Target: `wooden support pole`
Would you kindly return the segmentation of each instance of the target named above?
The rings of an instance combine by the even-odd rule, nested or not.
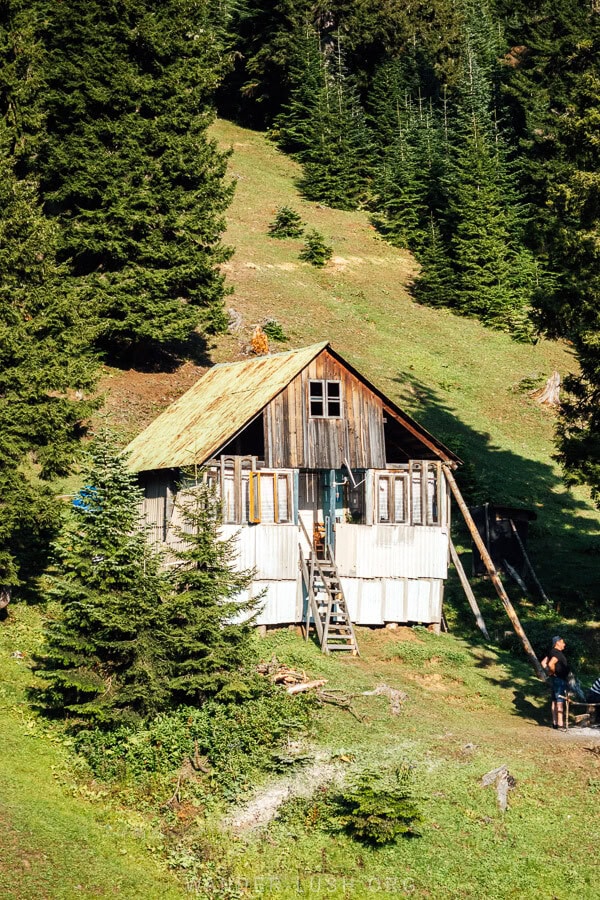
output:
[[[459,576],[460,581],[468,601],[475,616],[476,621],[479,628],[487,640],[491,640],[474,594],[457,551],[451,539],[450,540],[450,550],[452,561]]]
[[[544,602],[550,605],[550,601],[538,579],[532,564],[527,553],[524,545],[513,520],[509,519],[510,523],[513,532],[521,551],[527,567],[533,579]]]
[[[503,604],[515,631],[521,640],[525,651],[538,675],[541,681],[546,681],[546,676],[523,628],[490,556],[455,480],[453,473],[448,465],[444,465],[445,476],[459,507],[497,593]]]

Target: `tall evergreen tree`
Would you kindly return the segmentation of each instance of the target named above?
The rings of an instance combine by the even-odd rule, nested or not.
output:
[[[77,496],[66,517],[61,535],[57,541],[51,592],[61,603],[60,615],[48,627],[45,647],[38,661],[38,673],[47,684],[34,692],[36,703],[49,714],[69,717],[80,725],[88,723],[109,726],[158,712],[167,705],[169,696],[162,642],[164,631],[162,600],[165,584],[158,571],[158,559],[150,550],[140,519],[139,507],[141,496],[135,477],[128,473],[111,440],[104,437],[96,441],[85,474],[86,487]]]
[[[371,171],[372,146],[363,111],[355,86],[345,70],[339,35],[334,44],[320,50],[320,60],[313,53],[306,56],[305,74],[300,68],[296,72],[297,85],[292,94],[292,99],[284,114],[288,136],[295,133],[304,146],[297,154],[303,165],[303,174],[299,186],[308,199],[322,202],[330,206],[343,209],[352,209],[366,198]],[[316,86],[312,96],[300,87],[304,81]]]
[[[178,501],[183,523],[180,548],[175,552],[176,564],[171,570],[172,590],[164,609],[165,628],[163,650],[167,663],[167,683],[173,702],[198,703],[208,696],[239,697],[247,691],[240,674],[241,666],[248,661],[256,600],[241,600],[240,596],[251,584],[253,572],[235,571],[232,566],[235,538],[223,539],[219,533],[222,522],[221,506],[212,487],[202,482],[182,491]]]
[[[0,435],[0,584],[33,591],[47,559],[48,544],[58,524],[56,502],[43,480],[69,470],[84,423],[94,405],[90,398],[97,368],[89,353],[89,333],[83,321],[77,295],[71,289],[56,261],[57,228],[44,217],[37,202],[37,186],[31,179],[21,180],[15,176],[13,161],[14,130],[6,128],[5,119],[0,121]]]
[[[447,127],[447,155],[442,185],[445,196],[442,235],[455,275],[452,306],[463,314],[477,316],[487,324],[511,331],[518,339],[529,339],[532,330],[529,318],[530,303],[536,284],[537,273],[533,258],[524,245],[525,215],[518,197],[518,181],[512,169],[505,139],[497,121],[497,99],[495,95],[494,43],[486,31],[473,24],[468,31],[463,62],[463,76],[456,100],[450,109]],[[419,288],[421,298],[437,304],[441,300],[431,293],[438,279],[431,279]]]
[[[437,187],[440,177],[440,153],[441,137],[438,117],[431,102],[423,98],[413,55],[406,60],[393,60],[384,64],[376,74],[369,97],[368,120],[374,136],[377,158],[373,183],[373,222],[385,237],[394,244],[418,251],[427,239],[430,215],[437,214]]]
[[[539,324],[552,336],[567,337],[573,343],[580,365],[580,373],[565,380],[567,390],[558,431],[558,450],[569,481],[589,484],[596,500],[600,505],[600,417],[597,409],[600,392],[600,154],[598,139],[600,96],[600,12],[592,6],[565,0],[556,8],[543,1],[536,17],[526,31],[527,49],[508,73],[508,87],[523,120],[523,146],[528,156],[525,183],[537,213],[532,242],[554,275],[548,289],[537,293],[535,304]]]
[[[46,644],[37,661],[38,673],[46,685],[33,691],[37,705],[48,714],[70,718],[76,727],[95,725],[110,727],[152,715],[181,703],[198,703],[211,696],[241,697],[246,691],[239,671],[248,658],[255,601],[240,601],[238,595],[250,584],[252,573],[232,570],[233,542],[220,538],[221,510],[213,491],[203,484],[185,488],[178,501],[183,523],[174,565],[164,568],[148,542],[140,510],[141,492],[110,437],[103,435],[95,441],[85,476],[86,486],[77,494],[56,544],[51,593],[60,601],[61,611],[47,629]]]
[[[84,290],[89,317],[96,324],[96,344],[109,353],[133,347],[147,349],[186,339],[197,325],[218,330],[224,325],[224,281],[218,267],[229,255],[221,243],[223,213],[231,198],[231,187],[225,180],[226,154],[220,153],[205,132],[212,119],[212,98],[219,79],[221,53],[205,0],[114,0],[110,2],[73,0],[45,4],[42,36],[46,50],[44,67],[46,123],[41,151],[28,159],[32,170],[39,174],[45,209],[61,226],[61,258],[68,264],[71,276]]]

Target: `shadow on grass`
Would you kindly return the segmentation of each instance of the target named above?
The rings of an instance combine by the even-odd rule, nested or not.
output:
[[[147,341],[136,343],[119,344],[113,341],[104,348],[104,362],[113,367],[147,373],[165,372],[169,373],[175,371],[185,360],[189,360],[198,366],[207,367],[212,365],[207,337],[197,332],[192,332],[186,340],[163,343]]]
[[[420,409],[415,418],[456,453],[464,462],[457,472],[457,480],[468,504],[473,505],[488,502],[535,509],[538,518],[530,528],[530,555],[547,594],[560,604],[561,613],[579,616],[597,613],[600,588],[600,573],[595,556],[600,544],[600,532],[598,521],[588,515],[591,507],[567,490],[561,478],[550,465],[521,456],[494,444],[489,434],[477,431],[464,423],[436,392],[409,373],[399,373],[396,382],[409,388],[419,399]]]
[[[504,577],[504,584],[539,659],[547,653],[552,634],[564,633],[571,652],[569,657],[576,674],[600,668],[597,634],[591,629],[561,620],[561,615],[584,621],[600,614],[600,578],[595,552],[600,534],[597,521],[589,515],[590,507],[566,488],[558,473],[548,464],[521,456],[494,444],[489,434],[476,431],[464,423],[438,393],[408,373],[401,372],[394,381],[410,390],[419,400],[418,421],[464,460],[457,473],[457,481],[468,505],[488,502],[535,509],[539,519],[531,526],[528,551],[541,582],[560,614],[532,594],[528,596]],[[540,725],[549,723],[549,692],[530,666],[489,579],[472,578],[471,552],[463,550],[460,554],[495,645],[501,649],[501,660],[508,673],[504,680],[482,673],[492,683],[513,692],[513,703],[516,714]],[[445,606],[451,630],[475,647],[485,647],[485,640],[475,625],[473,614],[465,598],[455,571],[451,566],[445,594]],[[470,546],[470,535],[454,504],[455,518],[453,525],[454,541],[464,548]],[[476,665],[485,670],[488,665],[484,655]]]

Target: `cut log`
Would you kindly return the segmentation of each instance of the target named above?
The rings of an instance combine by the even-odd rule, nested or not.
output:
[[[321,680],[316,680],[299,684],[292,685],[287,688],[287,693],[291,695],[310,690],[317,689],[323,686],[327,683],[327,679],[319,679]]]
[[[547,677],[541,666],[539,661],[523,628],[491,558],[459,489],[449,465],[445,464],[444,469],[446,479],[456,500],[489,575],[516,633],[521,640],[524,649],[541,681],[546,681]]]

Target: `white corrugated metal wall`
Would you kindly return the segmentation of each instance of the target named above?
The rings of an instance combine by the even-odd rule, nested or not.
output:
[[[341,525],[336,526],[336,557],[351,616],[357,624],[381,625],[387,622],[440,622],[444,579],[447,574],[448,530],[439,527],[373,526]],[[237,552],[236,565],[239,569],[255,569],[256,576],[251,589],[252,597],[265,590],[265,596],[257,624],[275,625],[299,622],[302,618],[301,583],[298,566],[299,529],[292,525],[259,525],[250,526],[223,525],[222,534],[227,538],[236,535]]]

